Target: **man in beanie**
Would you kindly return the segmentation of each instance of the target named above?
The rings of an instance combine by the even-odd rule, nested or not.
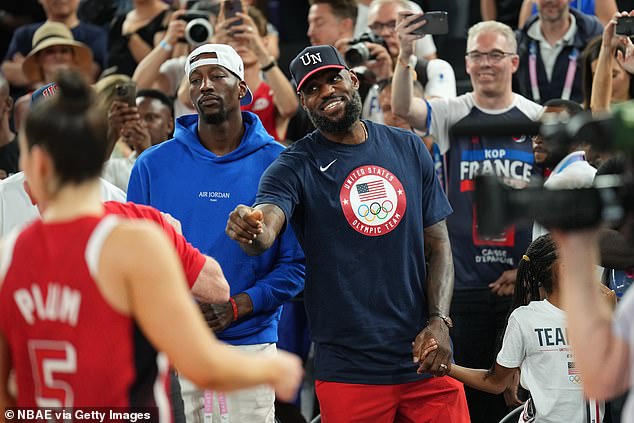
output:
[[[304,297],[315,348],[316,390],[324,423],[340,423],[352,421],[375,422],[434,421],[469,422],[463,385],[444,375],[451,359],[449,307],[453,285],[453,267],[445,219],[452,211],[435,175],[432,160],[423,143],[413,133],[360,119],[361,107],[357,79],[333,46],[313,46],[305,49],[291,62],[290,68],[301,102],[317,129],[288,148],[263,174],[253,206],[240,205],[230,215],[225,232],[250,254],[265,254],[288,224],[292,225],[307,257],[307,277]],[[439,337],[442,347],[424,361],[420,360],[422,343],[430,336]]]
[[[181,222],[183,235],[203,253],[214,257],[219,262],[230,285],[231,300],[223,304],[201,304],[201,309],[209,325],[220,339],[243,350],[264,354],[275,354],[278,323],[282,304],[303,290],[304,274],[304,256],[291,229],[286,230],[269,252],[257,257],[247,256],[223,231],[227,215],[239,203],[253,203],[261,174],[284,148],[266,132],[256,114],[240,111],[240,105],[251,103],[252,95],[244,80],[244,66],[240,57],[232,47],[222,44],[205,44],[194,50],[186,59],[185,72],[190,82],[190,95],[198,115],[187,115],[177,118],[174,138],[145,150],[133,167],[128,188],[128,201],[150,205],[173,216]],[[201,392],[188,381],[182,380],[182,391],[187,421],[203,421],[204,414],[213,412],[213,422],[229,421],[233,423],[274,423],[274,390],[264,386],[235,393]]]

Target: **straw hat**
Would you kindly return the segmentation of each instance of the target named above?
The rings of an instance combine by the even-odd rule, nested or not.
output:
[[[35,31],[32,40],[32,48],[22,65],[22,69],[25,76],[32,82],[48,82],[43,81],[44,77],[37,59],[37,54],[45,49],[49,47],[62,45],[72,47],[74,55],[74,60],[79,69],[87,75],[91,75],[93,57],[92,52],[88,46],[75,40],[69,28],[62,23],[54,22],[46,22]]]

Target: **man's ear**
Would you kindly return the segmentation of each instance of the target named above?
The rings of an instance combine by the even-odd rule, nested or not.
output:
[[[307,110],[307,108],[305,104],[305,99],[303,94],[300,90],[298,93],[298,94],[300,102],[301,107],[305,110]]]
[[[352,84],[354,89],[359,89],[359,80],[356,74],[353,70],[348,70]]]
[[[247,92],[247,87],[248,89],[246,82],[242,81],[240,81],[239,86],[239,98],[241,99],[245,96]]]

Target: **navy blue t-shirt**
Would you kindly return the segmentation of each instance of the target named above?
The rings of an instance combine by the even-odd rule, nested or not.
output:
[[[101,66],[101,70],[105,69],[107,56],[107,33],[105,29],[91,24],[80,22],[77,26],[71,29],[74,39],[85,44],[92,50],[94,62]],[[26,57],[32,48],[32,41],[33,35],[36,31],[44,22],[40,22],[21,26],[14,33],[4,60],[12,60],[13,56],[18,52]]]
[[[448,217],[452,211],[437,179],[431,157],[421,141],[413,133],[364,121],[368,129],[368,139],[359,145],[347,145],[331,142],[316,131],[290,146],[265,172],[261,180],[256,204],[275,204],[283,210],[304,250],[306,257],[305,301],[311,334],[316,346],[316,379],[327,381],[372,384],[397,384],[422,379],[412,362],[412,342],[427,323],[426,277],[423,229]]]
[[[480,122],[490,120],[497,121],[536,120],[543,107],[516,94],[512,105],[504,110],[484,110],[475,105],[473,95],[469,93],[454,99],[435,99],[430,101],[430,132],[435,138],[442,152],[446,154],[448,166],[447,196],[455,212],[447,221],[453,255],[455,271],[455,289],[489,289],[488,285],[496,280],[503,272],[517,267],[518,261],[530,243],[532,231],[531,225],[512,225],[496,236],[486,238],[479,235],[477,230],[474,199],[475,177],[481,174],[496,175],[504,183],[515,188],[523,188],[527,186],[534,171],[531,137],[519,135],[515,137],[462,136],[449,138],[449,128],[464,119],[474,120]]]

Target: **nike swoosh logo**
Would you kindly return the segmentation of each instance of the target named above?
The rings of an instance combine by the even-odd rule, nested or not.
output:
[[[324,172],[328,170],[331,166],[332,165],[338,160],[336,159],[335,159],[327,165],[325,166],[320,166],[320,171]]]

